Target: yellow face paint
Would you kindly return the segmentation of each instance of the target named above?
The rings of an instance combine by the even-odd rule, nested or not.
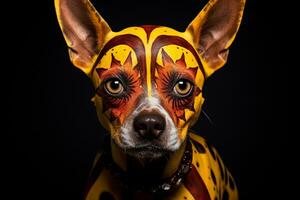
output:
[[[73,64],[87,74],[92,80],[96,89],[96,95],[94,99],[98,116],[102,125],[112,133],[116,140],[120,140],[120,128],[129,117],[141,101],[147,97],[149,101],[156,99],[172,120],[177,129],[179,139],[184,140],[188,129],[196,120],[199,115],[203,101],[202,94],[202,89],[205,78],[224,65],[227,59],[228,49],[234,39],[239,27],[243,13],[245,0],[231,1],[210,0],[205,7],[188,26],[185,32],[180,32],[167,27],[159,26],[150,26],[130,27],[118,32],[112,31],[109,26],[92,5],[90,1],[77,0],[75,1],[55,0],[55,5],[58,21],[69,49],[70,58]],[[113,94],[108,91],[106,86],[114,91],[122,91]]]
[[[200,114],[194,114],[200,112],[201,105],[203,101],[201,93],[204,81],[204,70],[200,61],[199,55],[192,45],[188,34],[176,31],[170,28],[164,27],[146,26],[134,27],[127,28],[119,32],[112,33],[106,38],[106,42],[96,61],[90,75],[96,88],[102,85],[102,82],[119,75],[130,77],[134,83],[126,83],[128,86],[133,87],[127,97],[121,98],[117,101],[108,95],[103,95],[106,91],[103,90],[97,93],[95,100],[98,116],[104,127],[117,136],[118,128],[124,123],[124,119],[128,118],[141,99],[145,97],[154,97],[159,99],[160,103],[168,113],[172,119],[177,129],[179,139],[184,140],[191,122],[196,120],[194,117]],[[186,89],[185,93],[178,94],[175,89]],[[187,83],[191,89],[185,88]],[[130,60],[126,67],[126,60]]]
[[[179,32],[170,28],[159,26],[150,26],[130,27],[118,32],[113,32],[105,21],[98,13],[89,0],[55,0],[55,5],[58,21],[69,49],[69,53],[72,63],[90,77],[95,87],[96,94],[93,100],[96,106],[98,118],[104,127],[111,133],[112,143],[112,148],[117,145],[122,151],[112,151],[112,157],[122,168],[126,168],[125,160],[131,147],[135,151],[135,156],[142,151],[139,145],[143,144],[151,148],[144,151],[151,157],[165,155],[157,153],[151,154],[153,146],[160,152],[172,151],[180,154],[180,148],[188,133],[188,128],[195,123],[201,112],[201,107],[203,103],[202,90],[205,79],[226,63],[229,47],[234,39],[241,21],[245,0],[209,0],[205,7],[191,23],[184,32]],[[205,142],[190,133],[193,142],[192,150],[188,151],[193,153],[192,165],[183,185],[173,195],[171,199],[214,199],[223,195],[223,199],[237,199],[237,191],[231,178],[229,186],[223,187],[223,183],[218,172],[225,171],[215,151],[210,148]],[[114,192],[111,198],[121,199],[121,195],[113,190],[120,191],[112,181],[113,179],[108,171],[104,169],[90,189],[87,199],[102,199],[102,195]],[[140,118],[143,111],[160,116],[156,122],[160,121],[163,126],[155,129],[160,132],[153,143],[153,138],[144,138],[134,125],[134,121]],[[172,163],[179,163],[180,155],[175,157]],[[150,131],[145,129],[153,134],[154,127],[153,123]],[[123,150],[127,155],[122,157]],[[169,168],[175,170],[177,166]]]

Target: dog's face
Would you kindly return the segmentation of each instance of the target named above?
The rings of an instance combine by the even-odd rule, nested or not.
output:
[[[103,126],[110,132],[115,143],[127,152],[136,156],[150,155],[152,157],[159,156],[165,153],[177,150],[185,139],[189,128],[197,119],[200,113],[203,101],[202,90],[205,79],[225,64],[228,53],[228,48],[234,38],[240,23],[244,4],[244,0],[211,0],[184,32],[179,32],[167,27],[157,26],[144,26],[127,28],[119,32],[113,32],[102,18],[96,11],[89,1],[79,0],[56,0],[55,4],[59,22],[69,47],[70,58],[74,65],[83,70],[92,80],[96,90],[96,94],[93,100],[96,106],[98,117]]]
[[[107,38],[107,42],[102,49],[94,67],[91,72],[92,79],[96,88],[96,95],[94,100],[96,105],[98,116],[103,125],[110,131],[115,142],[121,147],[128,150],[133,149],[140,153],[148,149],[153,153],[153,150],[172,151],[177,149],[185,138],[187,133],[187,129],[200,111],[202,100],[202,94],[201,92],[204,80],[204,70],[197,52],[193,46],[191,41],[186,33],[181,33],[166,27],[145,26],[143,27],[131,27],[116,33],[111,33]]]

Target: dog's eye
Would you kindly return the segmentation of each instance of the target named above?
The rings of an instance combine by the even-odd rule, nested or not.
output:
[[[116,78],[115,78],[108,80],[105,84],[105,88],[107,92],[111,95],[117,95],[121,94],[124,90],[124,88],[120,80]]]
[[[188,96],[191,92],[193,88],[193,86],[191,82],[187,80],[183,79],[182,79],[178,81],[175,86],[174,89],[175,94],[181,97],[184,97]]]

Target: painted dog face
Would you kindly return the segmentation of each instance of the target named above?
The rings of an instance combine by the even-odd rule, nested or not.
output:
[[[243,12],[244,0],[211,0],[188,27],[185,32],[179,32],[168,27],[154,26],[129,27],[119,32],[113,32],[88,0],[54,0],[59,23],[69,48],[69,52],[72,63],[86,73],[92,80],[96,90],[96,94],[93,100],[96,106],[98,117],[102,125],[110,132],[115,143],[128,152],[133,152],[140,155],[152,151],[161,152],[177,150],[185,139],[189,128],[197,119],[200,113],[203,102],[202,91],[204,80],[225,64],[228,54],[228,48],[232,42],[238,29]]]
[[[204,70],[197,52],[188,40],[188,38],[185,34],[166,27],[146,26],[140,27],[131,27],[116,33],[111,34],[98,57],[91,75],[95,85],[97,93],[95,97],[95,101],[99,117],[103,124],[107,125],[114,139],[122,148],[145,147],[149,145],[153,148],[162,148],[166,150],[176,150],[184,139],[186,137],[187,129],[195,117],[195,113],[199,113],[202,102],[202,94],[201,92],[204,80]]]

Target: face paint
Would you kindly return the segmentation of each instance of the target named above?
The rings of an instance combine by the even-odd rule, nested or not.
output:
[[[103,126],[111,133],[113,139],[119,146],[134,147],[147,143],[143,137],[138,138],[136,134],[145,131],[134,128],[134,120],[140,116],[139,114],[151,110],[152,120],[157,120],[157,123],[145,128],[151,128],[151,133],[159,132],[160,138],[155,142],[156,146],[169,150],[176,150],[186,137],[188,129],[197,119],[200,114],[203,102],[202,91],[204,80],[226,63],[229,47],[234,39],[239,27],[245,2],[244,0],[210,0],[205,7],[188,26],[185,32],[179,32],[170,28],[159,26],[152,26],[130,27],[118,32],[113,32],[105,21],[88,0],[55,0],[55,5],[58,21],[69,49],[70,58],[73,64],[87,74],[93,82],[96,92],[94,100],[96,106],[98,117]]]
[[[96,88],[96,95],[95,100],[99,118],[101,122],[111,133],[116,142],[123,147],[133,147],[139,145],[133,126],[133,120],[140,113],[147,109],[155,110],[166,119],[167,132],[162,135],[162,141],[160,145],[169,150],[176,150],[185,138],[187,130],[193,120],[195,112],[199,112],[203,101],[201,93],[204,80],[204,71],[197,53],[193,47],[188,41],[187,35],[166,27],[143,26],[145,27],[131,27],[117,33],[113,33],[104,46],[95,63],[92,72],[92,79]],[[108,91],[107,87],[111,87],[112,83],[116,90],[116,94]]]
[[[202,91],[204,80],[226,63],[229,48],[234,39],[240,24],[244,8],[245,0],[210,0],[203,9],[189,25],[184,32],[179,32],[170,28],[159,26],[150,26],[130,27],[118,32],[113,32],[105,21],[93,6],[89,0],[55,0],[55,7],[59,24],[69,49],[70,58],[72,63],[90,77],[95,87],[95,96],[93,100],[95,104],[99,120],[112,136],[111,145],[108,151],[115,163],[124,171],[133,172],[137,177],[137,184],[147,182],[147,188],[151,178],[159,180],[165,177],[169,177],[170,181],[164,182],[158,189],[150,187],[151,192],[167,192],[171,199],[214,199],[219,198],[237,199],[237,190],[232,179],[228,179],[228,172],[219,159],[218,155],[214,149],[209,147],[202,138],[191,133],[188,141],[184,142],[189,129],[200,115],[203,102]],[[115,175],[104,162],[110,162],[105,157],[99,156],[94,166],[94,171],[97,175],[90,187],[86,199],[103,198],[112,198],[123,199],[119,192],[129,189],[131,194],[134,188],[119,188],[115,186],[123,186],[123,181],[118,179],[118,183],[114,185]],[[171,192],[173,188],[178,187],[178,192]],[[138,195],[143,196],[143,186]],[[156,198],[150,193],[149,198]],[[187,174],[180,176],[184,170]],[[131,179],[136,177],[127,176]],[[144,180],[140,181],[143,176]]]

